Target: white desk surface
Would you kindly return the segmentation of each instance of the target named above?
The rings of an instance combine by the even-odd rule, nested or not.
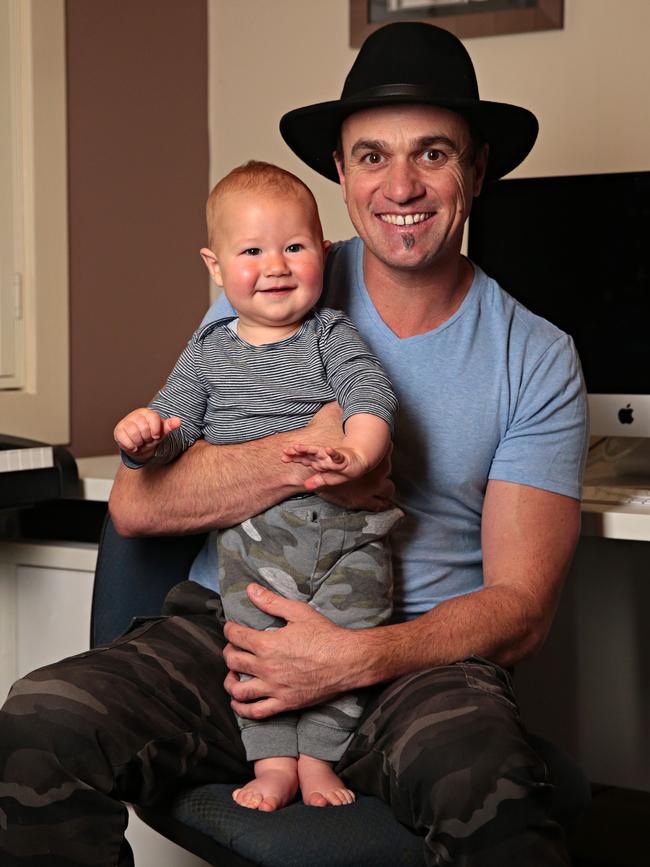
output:
[[[607,538],[646,541],[650,541],[650,506],[629,506],[583,502],[582,507],[582,534]],[[120,463],[119,455],[98,456],[77,459],[78,472],[82,483],[83,498],[89,500],[108,501],[113,480]]]
[[[80,458],[76,461],[82,489],[82,500],[108,501],[114,477],[120,464],[119,454],[103,456]]]
[[[635,541],[650,541],[650,507],[644,506],[619,505],[582,502],[582,519],[581,534],[587,536],[595,536],[603,538],[620,539]]]

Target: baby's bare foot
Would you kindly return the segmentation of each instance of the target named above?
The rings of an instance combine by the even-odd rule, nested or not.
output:
[[[355,799],[354,793],[346,787],[339,777],[333,772],[332,763],[301,754],[298,760],[298,776],[304,803],[310,806],[320,807],[345,805],[353,803]]]
[[[282,808],[294,799],[298,788],[297,762],[295,758],[286,757],[275,757],[256,761],[255,766],[255,778],[243,787],[235,790],[232,794],[233,799],[240,805],[246,808],[269,812]]]

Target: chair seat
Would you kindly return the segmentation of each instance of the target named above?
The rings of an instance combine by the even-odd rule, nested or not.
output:
[[[299,801],[273,814],[245,809],[234,803],[230,794],[236,786],[228,784],[209,784],[190,789],[180,794],[173,803],[171,811],[174,819],[203,834],[250,862],[261,867],[382,867],[423,867],[423,840],[396,821],[389,807],[378,798],[360,795],[354,804],[340,807],[322,808],[307,807]]]

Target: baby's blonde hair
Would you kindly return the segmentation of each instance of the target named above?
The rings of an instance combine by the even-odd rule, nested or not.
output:
[[[209,246],[214,245],[218,206],[224,197],[232,193],[254,191],[275,193],[281,195],[295,195],[305,197],[313,208],[314,218],[322,235],[322,231],[316,201],[311,191],[304,182],[290,172],[267,162],[252,160],[233,169],[220,180],[211,191],[206,204],[206,214]]]

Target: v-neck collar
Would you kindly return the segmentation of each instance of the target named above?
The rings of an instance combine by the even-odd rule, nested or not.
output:
[[[442,332],[453,325],[473,304],[478,291],[478,286],[482,272],[473,262],[474,275],[471,285],[459,307],[450,317],[439,325],[428,331],[408,337],[399,337],[383,320],[370,297],[365,281],[363,269],[363,243],[357,236],[354,240],[354,270],[355,282],[359,290],[363,304],[372,324],[383,335],[385,339],[400,343],[415,342],[429,338]]]

